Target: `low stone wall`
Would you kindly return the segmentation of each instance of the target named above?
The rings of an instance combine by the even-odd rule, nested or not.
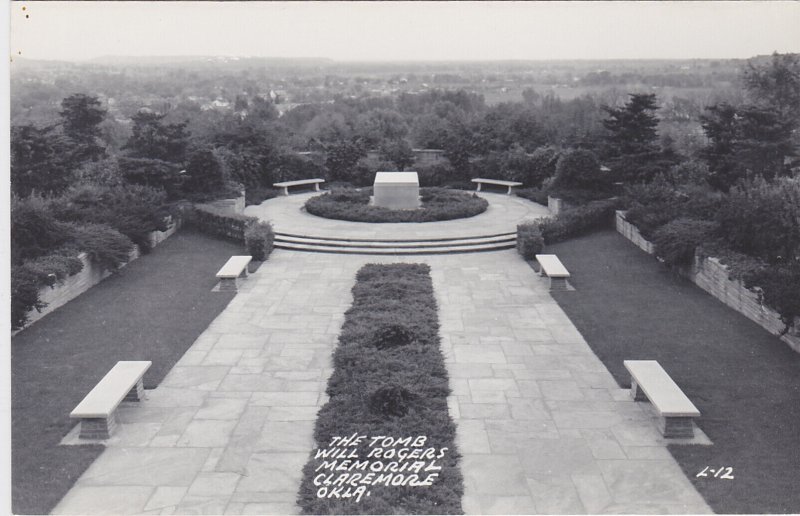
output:
[[[625,211],[616,211],[615,222],[616,230],[628,239],[638,247],[649,254],[654,254],[654,248],[653,244],[644,238],[640,233],[637,227],[627,221],[624,217]]]
[[[245,206],[245,193],[243,191],[240,197],[235,198],[223,199],[204,203],[202,204],[220,211],[220,212],[234,214],[239,214],[243,213]]]
[[[39,290],[39,299],[47,304],[40,312],[34,309],[28,312],[28,322],[25,327],[28,327],[35,322],[91,288],[112,274],[112,272],[102,269],[91,262],[85,253],[81,253],[78,257],[83,262],[83,269],[78,273],[69,277],[52,287],[44,287]],[[170,227],[165,231],[155,231],[149,234],[150,246],[154,247],[174,234],[181,225],[181,221],[178,219],[173,221]],[[128,261],[123,267],[140,256],[139,246],[134,246]]]
[[[741,281],[730,279],[728,267],[720,263],[717,258],[701,256],[696,254],[692,266],[687,270],[680,270],[681,274],[691,280],[698,286],[728,306],[755,322],[774,335],[780,335],[785,326],[778,313],[761,303],[757,292],[746,288]],[[637,228],[624,219],[624,212],[616,211],[616,227],[618,232],[627,238],[638,247],[650,254],[654,254],[654,245],[642,237]],[[795,324],[788,334],[780,338],[796,351],[800,353],[800,320],[796,319]]]
[[[558,215],[565,207],[565,204],[562,199],[548,196],[548,208],[554,216]]]

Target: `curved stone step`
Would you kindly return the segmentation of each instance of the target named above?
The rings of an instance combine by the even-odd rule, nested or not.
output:
[[[444,245],[417,247],[373,247],[361,245],[337,246],[283,242],[276,240],[274,248],[298,251],[330,253],[380,255],[406,255],[463,253],[496,251],[510,249],[516,246],[516,242],[501,242],[478,244],[466,244],[455,246]]]
[[[348,238],[321,236],[306,235],[293,233],[287,233],[276,231],[275,234],[276,239],[288,237],[303,239],[312,239],[328,241],[343,242],[396,242],[400,243],[405,242],[446,242],[460,240],[480,239],[497,237],[516,238],[516,232],[511,232],[483,235],[437,238],[398,239],[359,238]]]
[[[446,246],[450,247],[473,246],[487,244],[513,244],[516,240],[516,234],[479,237],[471,237],[435,240],[368,240],[364,239],[354,240],[348,240],[332,238],[279,235],[276,234],[275,243],[301,244],[312,246],[340,247],[344,248],[351,247],[386,248],[430,248]]]

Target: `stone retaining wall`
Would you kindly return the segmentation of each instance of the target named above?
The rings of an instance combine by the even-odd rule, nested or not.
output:
[[[34,309],[28,312],[28,322],[25,327],[28,327],[35,322],[91,288],[112,274],[112,272],[105,270],[91,262],[84,252],[77,256],[83,264],[83,269],[76,274],[68,277],[53,287],[42,287],[39,291],[39,300],[47,304],[40,312]],[[151,247],[154,247],[174,234],[181,225],[181,221],[177,218],[166,231],[153,231],[149,236]],[[134,246],[128,261],[123,267],[140,256],[139,246]]]
[[[624,211],[616,211],[615,224],[617,231],[628,239],[638,247],[649,254],[654,254],[654,248],[653,244],[644,238],[640,233],[637,227],[627,221],[624,217]]]
[[[717,258],[701,256],[696,254],[691,268],[680,271],[682,275],[725,304],[758,324],[771,333],[777,336],[782,332],[785,326],[778,313],[761,303],[758,292],[746,288],[741,281],[730,279],[728,267],[721,263]],[[617,231],[647,253],[654,254],[654,247],[652,243],[643,238],[636,227],[624,219],[624,212],[616,211],[616,225]],[[796,351],[800,353],[800,321],[796,317],[795,324],[788,334],[780,338]]]
[[[566,207],[562,199],[548,196],[547,201],[548,199],[548,205],[547,203],[548,208],[555,217]]]

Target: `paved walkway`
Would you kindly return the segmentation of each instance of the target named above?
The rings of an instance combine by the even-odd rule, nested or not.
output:
[[[341,221],[319,217],[307,213],[301,209],[306,201],[319,193],[315,192],[308,192],[270,199],[261,204],[246,207],[244,214],[270,221],[277,232],[311,236],[324,236],[330,238],[387,239],[440,238],[457,238],[515,232],[517,224],[549,215],[549,210],[545,207],[518,197],[501,194],[482,192],[478,194],[489,202],[489,208],[483,213],[470,218],[445,221],[413,224],[405,223],[365,223]]]
[[[545,283],[512,251],[462,255],[397,258],[298,253],[279,250],[245,282],[238,295],[141,406],[121,408],[122,429],[53,512],[61,514],[183,514],[296,513],[295,499],[302,468],[313,445],[312,432],[316,411],[326,401],[324,391],[331,365],[330,359],[358,268],[369,262],[429,262],[440,311],[442,339],[453,391],[449,405],[457,426],[465,485],[464,509],[468,513],[702,513],[711,512],[669,454],[648,414],[619,388],[548,293]]]
[[[66,514],[275,514],[297,513],[295,500],[302,469],[313,446],[313,428],[317,410],[326,402],[325,387],[331,372],[331,359],[357,270],[366,262],[429,262],[440,312],[442,343],[453,392],[448,405],[455,421],[465,483],[464,510],[468,513],[706,513],[710,511],[670,455],[647,409],[630,401],[549,294],[546,285],[514,251],[439,256],[391,257],[331,255],[276,250],[261,269],[244,282],[236,297],[142,404],[120,409],[123,426],[108,447],[53,511]],[[509,232],[521,221],[547,215],[546,208],[515,197],[485,193],[491,208],[475,218],[424,224],[366,224],[322,219],[299,211],[311,193],[273,199],[245,212],[271,221],[282,232],[355,238],[438,238]],[[75,430],[64,442],[76,442]]]

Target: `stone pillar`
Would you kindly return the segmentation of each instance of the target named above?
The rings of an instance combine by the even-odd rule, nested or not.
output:
[[[648,401],[647,397],[638,385],[635,379],[632,378],[631,381],[631,391],[630,389],[631,396],[634,401]]]
[[[108,439],[112,434],[118,425],[116,414],[116,412],[112,412],[108,418],[83,418],[80,424],[81,426],[79,438],[83,439]]]
[[[123,401],[127,401],[138,402],[144,398],[144,393],[143,380],[144,379],[140,378],[135,385],[129,392],[126,396]]]
[[[237,278],[221,278],[219,284],[219,291],[238,291],[237,284]]]
[[[567,279],[562,277],[561,278],[557,277],[549,277],[549,290],[568,290],[567,283]]]
[[[662,435],[666,438],[691,438],[694,436],[693,431],[692,417],[662,417],[660,423],[660,428]]]

